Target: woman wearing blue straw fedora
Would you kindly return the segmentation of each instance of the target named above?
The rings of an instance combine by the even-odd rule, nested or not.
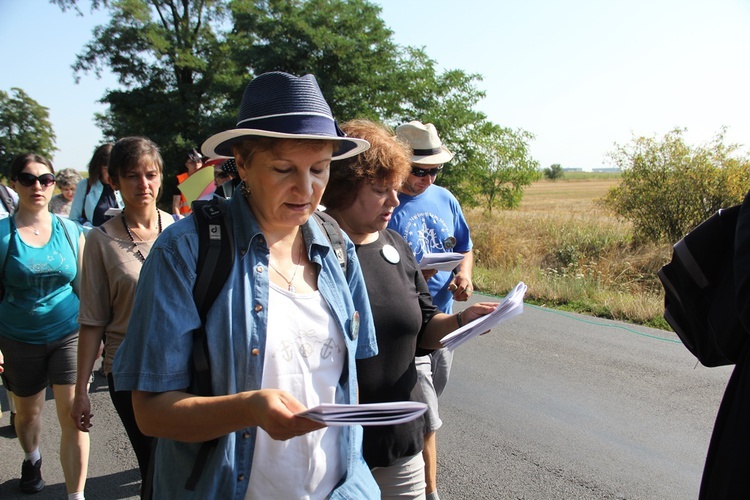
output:
[[[159,438],[154,461],[153,498],[379,498],[380,492],[361,454],[362,427],[326,427],[295,414],[323,403],[356,403],[356,359],[377,355],[377,344],[366,290],[353,244],[346,239],[347,266],[344,270],[324,232],[312,218],[327,183],[330,161],[355,155],[369,148],[367,141],[347,137],[337,126],[313,75],[298,77],[276,71],[260,75],[249,83],[244,93],[237,126],[208,138],[201,148],[204,155],[234,157],[242,183],[226,206],[235,257],[227,280],[206,317],[205,328],[213,396],[194,396],[191,370],[194,331],[203,325],[193,297],[198,269],[199,236],[192,216],[167,227],[153,246],[141,274],[128,331],[114,361],[115,389],[133,391],[133,407],[142,432]],[[205,459],[204,473],[187,483],[202,448],[201,442],[219,440]]]

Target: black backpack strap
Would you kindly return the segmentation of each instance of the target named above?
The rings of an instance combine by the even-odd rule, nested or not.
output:
[[[344,236],[342,230],[337,222],[327,213],[317,210],[313,213],[313,217],[323,231],[330,243],[341,267],[346,277],[347,270],[347,254]]]
[[[197,277],[193,292],[194,299],[202,322],[202,326],[193,332],[193,351],[192,356],[193,380],[197,395],[204,396],[212,396],[211,371],[205,325],[208,312],[225,283],[232,269],[234,258],[234,248],[230,222],[227,213],[227,200],[214,198],[207,201],[196,201],[191,204],[199,238],[199,250],[197,266]],[[193,468],[185,486],[189,491],[194,491],[212,448],[216,447],[218,439],[202,443]]]
[[[8,245],[4,249],[4,254],[2,258],[2,267],[0,271],[0,301],[4,298],[5,289],[4,282],[5,271],[9,257],[11,251],[10,246],[13,242],[16,229],[14,221],[12,217],[7,217],[6,219],[9,225]]]

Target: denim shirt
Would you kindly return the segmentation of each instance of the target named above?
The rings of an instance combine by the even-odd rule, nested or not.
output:
[[[193,218],[189,217],[170,225],[156,241],[143,267],[137,287],[133,311],[125,339],[116,354],[113,370],[116,390],[135,390],[151,392],[184,391],[191,385],[190,360],[193,342],[192,331],[200,326],[200,318],[193,299],[198,250],[198,236]],[[207,316],[206,327],[214,394],[223,395],[261,389],[269,294],[269,251],[263,234],[240,192],[229,201],[229,214],[234,237],[235,257],[232,272]],[[377,355],[377,344],[367,292],[353,244],[346,238],[348,260],[346,277],[328,241],[316,222],[310,220],[301,227],[309,259],[318,266],[318,288],[345,339],[348,353],[345,369],[336,392],[336,401],[342,403],[357,403],[356,360]],[[194,493],[183,488],[192,469],[201,444],[159,439],[155,464],[154,498],[244,498],[252,468],[256,427],[249,427],[221,437],[218,446],[211,453]],[[347,473],[329,498],[380,498],[379,490],[362,456],[362,426],[349,426],[343,434],[341,455],[347,465]]]

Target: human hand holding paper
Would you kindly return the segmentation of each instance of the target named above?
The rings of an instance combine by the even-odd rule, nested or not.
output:
[[[523,297],[526,291],[527,287],[523,282],[519,282],[516,286],[495,309],[493,312],[475,319],[442,338],[440,343],[450,350],[454,350],[458,346],[471,339],[486,332],[495,326],[523,312]]]

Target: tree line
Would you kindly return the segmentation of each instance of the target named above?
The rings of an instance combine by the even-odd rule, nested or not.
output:
[[[313,73],[339,122],[357,118],[377,120],[393,127],[413,119],[434,123],[447,147],[457,155],[438,180],[468,206],[517,207],[523,187],[538,177],[538,165],[528,150],[532,134],[494,124],[478,107],[486,92],[480,88],[481,76],[458,69],[439,70],[424,48],[396,45],[392,32],[380,17],[381,7],[366,0],[50,0],[64,11],[83,16],[87,10],[104,9],[109,15],[109,23],[95,27],[90,40],[72,62],[76,78],[109,70],[117,77],[120,87],[109,90],[99,99],[109,107],[95,118],[107,141],[134,134],[147,136],[161,146],[166,165],[165,180],[174,184],[174,175],[182,168],[185,152],[218,130],[234,127],[243,89],[253,76],[270,71],[284,71],[298,75]]]
[[[145,135],[160,145],[165,161],[165,189],[173,189],[176,175],[182,168],[186,151],[201,144],[211,134],[234,126],[244,86],[257,74],[278,70],[298,75],[313,73],[339,121],[365,117],[393,126],[415,119],[435,124],[446,146],[457,155],[436,181],[452,191],[465,207],[514,208],[520,204],[524,188],[543,174],[528,150],[534,134],[525,130],[507,128],[493,122],[477,107],[486,94],[480,87],[482,76],[457,69],[440,70],[423,48],[397,45],[381,16],[381,7],[366,0],[49,0],[70,15],[86,15],[86,10],[104,9],[109,15],[109,23],[95,27],[91,38],[72,63],[76,78],[109,70],[116,76],[121,87],[109,90],[98,100],[109,107],[95,118],[106,141],[130,135]],[[662,138],[634,137],[630,144],[615,147],[609,158],[623,171],[621,182],[602,203],[616,214],[633,222],[635,241],[675,241],[720,207],[738,203],[750,186],[750,160],[738,145],[726,144],[722,130],[712,143],[694,147],[683,142],[683,129],[676,129]],[[46,108],[17,88],[9,94],[0,90],[0,167],[6,176],[13,155],[31,150],[53,157],[55,138]],[[558,163],[544,173],[552,179],[563,173]]]

